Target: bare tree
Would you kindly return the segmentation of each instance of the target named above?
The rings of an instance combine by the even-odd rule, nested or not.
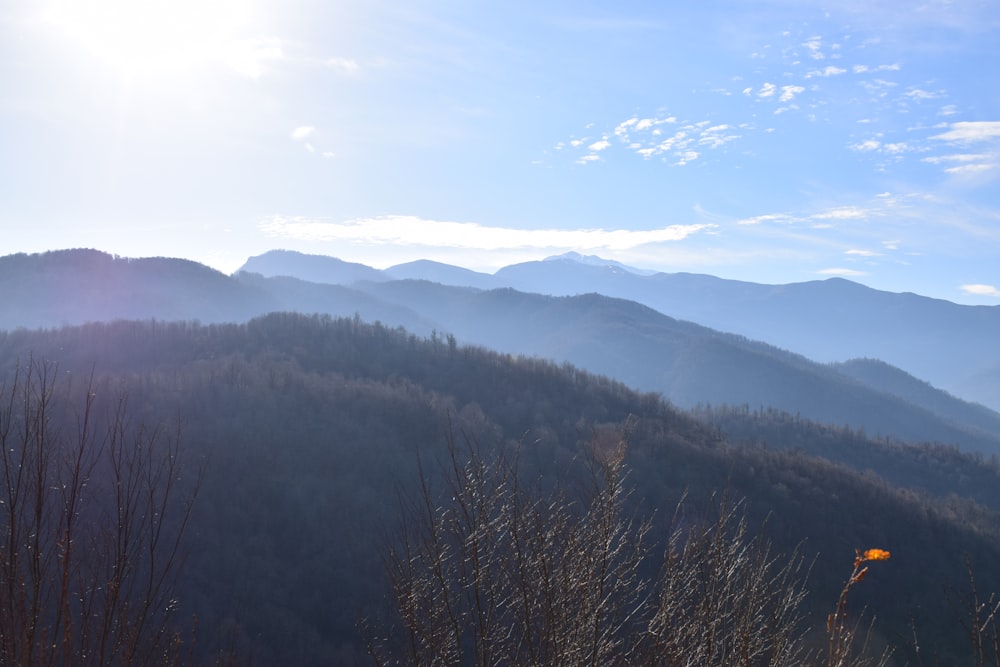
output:
[[[676,527],[671,531],[660,574],[656,611],[649,623],[650,643],[645,649],[647,664],[692,667],[696,665],[786,666],[800,664],[810,657],[804,644],[799,610],[806,594],[802,559],[796,554],[781,556],[772,554],[769,543],[761,537],[750,535],[746,513],[741,502],[732,503],[724,493],[717,502],[717,518],[711,522],[698,522],[686,528]]]
[[[176,655],[179,639],[171,631],[170,619],[175,607],[173,593],[181,555],[180,540],[189,519],[198,481],[180,491],[179,435],[131,423],[124,394],[99,402],[93,377],[77,400],[69,381],[60,382],[54,365],[31,360],[0,388],[0,665],[127,665],[166,664]]]
[[[626,510],[625,462],[630,424],[594,428],[586,448],[592,485],[582,500],[563,492],[524,487],[517,459],[500,454],[488,459],[470,438],[461,446],[449,439],[443,495],[434,492],[422,468],[419,497],[403,504],[403,534],[386,556],[400,623],[370,640],[370,653],[378,665],[791,665],[806,657],[798,610],[804,594],[801,558],[775,558],[764,540],[749,537],[743,508],[722,503],[717,522],[688,522],[671,530],[658,575],[650,538],[651,522],[631,520]]]

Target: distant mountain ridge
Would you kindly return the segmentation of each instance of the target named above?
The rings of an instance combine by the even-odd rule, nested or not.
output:
[[[464,269],[437,264],[418,275],[394,274],[389,268],[374,280],[407,276],[455,286],[471,286],[483,289],[509,287],[525,292],[562,296],[596,293],[639,302],[667,315],[766,342],[822,362],[839,362],[855,358],[878,358],[964,398],[1000,411],[1000,306],[968,306],[908,293],[883,292],[840,278],[783,285],[766,285],[687,273],[656,273],[646,275],[615,262],[570,253],[542,260],[505,266],[492,275],[472,272],[468,279]],[[248,261],[244,268],[254,271],[271,252]]]
[[[967,419],[976,411],[956,399],[944,400],[933,389],[904,398],[899,387],[876,377],[864,378],[769,345],[672,318],[635,302],[593,294],[570,297],[553,297],[507,289],[484,290],[417,280],[356,281],[352,287],[247,273],[228,276],[191,262],[170,259],[130,260],[91,251],[67,251],[42,255],[0,258],[0,328],[53,327],[87,321],[125,319],[198,320],[205,322],[239,322],[272,311],[293,311],[351,317],[405,328],[418,335],[453,334],[461,341],[506,352],[553,359],[612,377],[639,389],[656,391],[683,408],[707,404],[769,406],[824,423],[862,428],[871,434],[891,435],[910,441],[937,440],[988,453],[1000,452],[1000,416],[987,410],[982,420]]]

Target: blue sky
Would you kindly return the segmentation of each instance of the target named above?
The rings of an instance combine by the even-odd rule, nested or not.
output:
[[[572,250],[648,269],[698,272],[770,284],[843,276],[880,289],[915,292],[965,303],[1000,304],[1000,24],[1000,6],[993,0],[883,1],[526,2],[482,3],[463,0],[0,0],[0,254],[88,246],[127,256],[182,256],[231,272],[252,255],[277,247],[328,255],[381,267],[424,257],[484,271]]]

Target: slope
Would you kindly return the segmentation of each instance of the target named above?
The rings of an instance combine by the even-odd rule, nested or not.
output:
[[[627,459],[637,512],[655,512],[652,539],[663,534],[680,496],[689,496],[687,522],[709,509],[716,490],[747,497],[754,526],[769,517],[765,530],[781,553],[801,547],[812,565],[812,625],[819,625],[833,603],[857,547],[879,546],[893,551],[893,561],[859,591],[853,602],[877,610],[881,635],[906,654],[911,620],[919,630],[924,657],[939,656],[949,665],[963,662],[964,635],[939,590],[960,585],[962,553],[970,554],[983,590],[1000,590],[1000,542],[995,514],[971,500],[960,514],[951,501],[940,501],[889,485],[880,478],[801,453],[728,444],[712,429],[652,396],[572,368],[457,345],[355,320],[276,314],[236,326],[121,322],[6,335],[0,341],[3,377],[9,377],[11,360],[31,352],[39,359],[57,360],[59,378],[96,372],[94,392],[103,395],[126,389],[132,418],[152,424],[182,422],[187,463],[204,465],[200,494],[188,536],[188,558],[180,597],[183,613],[198,615],[199,649],[207,657],[234,643],[243,657],[262,664],[356,664],[364,650],[355,626],[359,612],[379,613],[387,591],[379,560],[383,530],[391,533],[398,508],[397,492],[412,489],[421,468],[432,476],[447,433],[463,434],[487,449],[517,452],[527,478],[572,489],[585,470],[581,446],[595,425],[635,421]],[[966,459],[984,480],[998,472]],[[946,475],[940,481],[947,494],[957,487]],[[921,473],[934,476],[933,464]]]
[[[818,421],[916,441],[938,440],[989,453],[1000,453],[1000,436],[995,432],[967,427],[954,413],[943,419],[928,408],[864,384],[833,369],[775,347],[672,318],[635,303],[594,294],[572,297],[549,297],[506,290],[484,292],[415,281],[395,281],[357,286],[384,301],[408,304],[463,340],[500,350],[564,361],[614,378],[636,388],[658,392],[681,407],[712,404],[771,406]]]

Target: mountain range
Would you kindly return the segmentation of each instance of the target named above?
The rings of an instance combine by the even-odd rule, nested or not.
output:
[[[380,272],[329,257],[307,256],[287,251],[272,251],[249,259],[240,270],[268,276],[283,275],[321,282],[347,284],[361,280],[380,281],[412,279],[483,289],[512,288],[520,291],[557,296],[594,293],[631,300],[675,318],[769,343],[820,362],[839,362],[854,358],[877,358],[963,398],[1000,409],[1000,306],[969,306],[912,294],[880,291],[840,278],[781,285],[766,285],[688,273],[649,273],[597,257],[572,253],[504,267],[492,274],[479,273],[439,263],[422,261],[394,266]],[[308,275],[297,266],[310,266]]]
[[[505,352],[568,362],[643,390],[655,391],[682,408],[723,404],[775,408],[809,419],[909,441],[939,441],[990,454],[1000,452],[1000,415],[985,407],[962,401],[907,372],[875,360],[876,355],[845,363],[819,363],[787,349],[679,319],[636,301],[593,293],[557,297],[505,288],[444,285],[441,280],[485,281],[482,274],[428,262],[417,262],[382,271],[333,259],[278,252],[252,259],[232,277],[190,261],[164,258],[128,259],[88,250],[0,257],[0,328],[8,330],[121,319],[197,320],[204,323],[239,322],[276,310],[358,317],[423,335],[454,336],[461,341]],[[928,320],[911,335],[899,327],[898,347],[919,348],[941,303],[908,295],[891,295],[841,281],[827,281],[787,287],[784,292],[801,294],[787,303],[805,303],[802,292],[828,299],[809,303],[812,310],[839,312],[842,319],[861,319],[862,306],[851,306],[850,295],[881,299],[913,320],[921,306]],[[559,276],[595,271],[621,281],[656,279],[619,266],[563,257],[497,272],[542,275],[547,267],[553,267],[552,285],[561,285]],[[731,291],[737,288],[714,279],[686,276],[693,284],[722,285]],[[987,324],[1000,311],[972,309]],[[932,342],[946,354],[953,346],[946,337]],[[740,284],[754,294],[763,294],[767,286]],[[878,327],[859,324],[875,340]],[[288,276],[301,263],[305,277]],[[969,342],[981,336],[979,331],[963,334]],[[965,307],[946,304],[962,315]]]
[[[176,422],[186,463],[176,483],[199,498],[185,538],[186,565],[176,594],[182,618],[197,618],[197,641],[190,645],[192,663],[233,654],[255,664],[362,664],[366,645],[357,632],[359,618],[389,618],[384,550],[411,493],[433,493],[430,508],[446,502],[452,491],[436,471],[456,463],[444,444],[458,437],[522,465],[529,484],[576,495],[589,474],[587,442],[601,428],[627,429],[628,513],[650,518],[652,553],[675,520],[690,528],[732,498],[744,498],[749,520],[780,554],[800,554],[809,565],[806,619],[820,634],[859,547],[891,549],[893,559],[852,592],[852,609],[878,611],[878,643],[895,646],[900,664],[971,664],[962,613],[968,566],[981,590],[999,591],[1000,414],[959,399],[874,356],[821,363],[771,344],[676,318],[633,300],[592,293],[554,296],[501,287],[441,284],[439,270],[470,278],[462,270],[422,262],[383,271],[322,258],[309,261],[314,280],[244,271],[230,276],[190,261],[165,258],[128,259],[87,249],[0,257],[0,376],[9,418],[36,390],[21,381],[52,388],[51,424],[71,437],[80,424],[76,400],[98,400],[100,416],[125,397],[130,421],[154,430]],[[340,285],[327,282],[329,266],[342,272]],[[588,267],[599,260],[559,258]]]

